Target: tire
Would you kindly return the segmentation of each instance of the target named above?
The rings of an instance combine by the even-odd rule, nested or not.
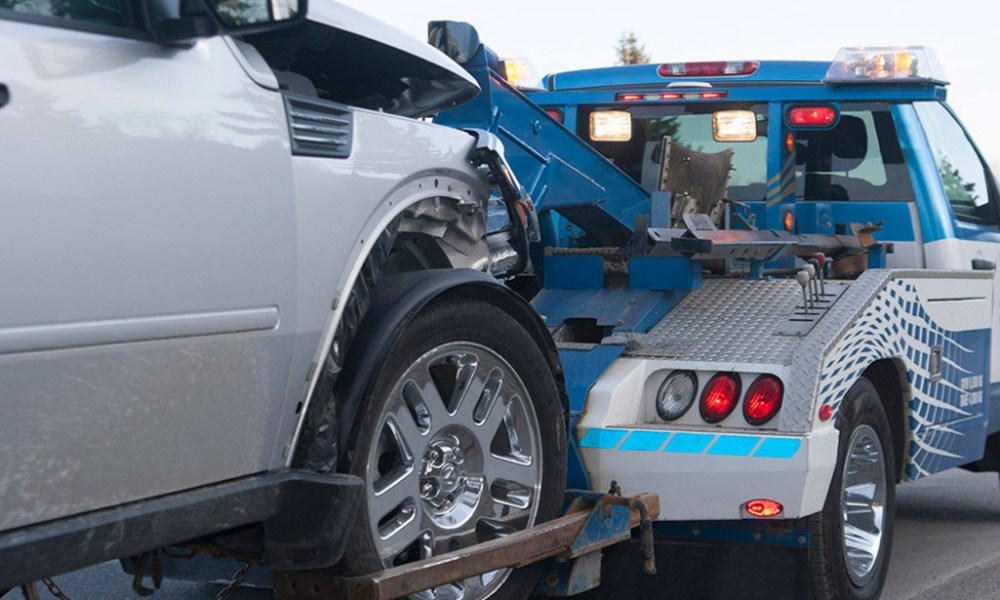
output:
[[[485,302],[453,298],[435,302],[411,322],[394,346],[376,377],[349,459],[349,472],[365,479],[368,494],[351,531],[344,565],[355,574],[369,573],[488,540],[557,517],[563,503],[567,442],[562,402],[544,355],[524,328],[506,312]],[[466,600],[485,598],[525,598],[535,583],[538,569],[531,566],[512,571],[507,569],[416,594],[413,598],[460,597]]]
[[[846,394],[837,423],[840,434],[837,465],[823,510],[808,519],[811,533],[810,562],[810,587],[812,600],[875,600],[881,594],[888,568],[893,536],[895,509],[895,465],[891,432],[885,410],[874,385],[862,376]],[[848,514],[844,507],[852,503],[856,508]]]

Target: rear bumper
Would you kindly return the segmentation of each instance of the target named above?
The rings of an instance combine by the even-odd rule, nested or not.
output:
[[[346,527],[353,517],[363,489],[361,478],[343,475],[320,475],[302,471],[282,470],[264,474],[0,533],[0,590],[113,559],[135,555],[162,547],[256,523],[264,523],[263,545],[268,566],[285,569],[328,567],[340,559],[346,544]]]
[[[735,520],[750,517],[743,512],[743,505],[750,500],[760,498],[776,500],[785,507],[781,518],[796,518],[816,513],[822,509],[836,463],[838,432],[832,428],[805,436],[779,435],[759,435],[717,432],[622,428],[586,428],[577,430],[579,448],[585,466],[590,475],[593,489],[606,491],[615,480],[626,494],[645,492],[659,494],[662,508],[659,520],[681,521],[700,520]]]

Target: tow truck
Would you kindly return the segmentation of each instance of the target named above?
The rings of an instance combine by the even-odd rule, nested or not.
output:
[[[5,425],[0,587],[19,585],[111,557],[131,556],[138,583],[169,545],[259,560],[275,571],[279,595],[518,595],[536,586],[540,558],[560,556],[542,582],[561,594],[594,587],[597,550],[651,517],[662,530],[689,520],[769,522],[801,535],[811,551],[815,597],[875,598],[882,587],[891,546],[895,483],[955,466],[996,470],[996,413],[990,393],[995,280],[990,227],[996,224],[996,183],[963,132],[956,150],[943,82],[927,50],[850,50],[831,64],[740,63],[665,65],[559,74],[528,96],[505,80],[506,67],[466,24],[432,22],[430,40],[467,71],[334,4],[272,3],[143,3],[138,12],[104,2],[53,9],[4,4],[0,32],[16,60],[0,86],[0,124],[25,143],[4,184],[41,200],[20,206],[7,240],[58,275],[45,281],[74,283],[82,301],[62,306],[59,291],[38,283],[4,295],[3,362],[14,416]],[[122,178],[31,178],[47,139],[46,118],[67,118],[77,148],[102,147],[105,155],[82,155],[98,174],[111,163]],[[113,115],[96,89],[127,89],[138,95],[189,90],[193,72],[210,107],[190,122],[172,104],[132,102]],[[579,493],[592,512],[543,523],[558,512],[564,468],[570,488],[657,493],[667,509],[657,515],[646,495],[629,502]],[[142,159],[170,149],[173,134],[199,142],[177,156],[206,189],[170,169],[149,170]],[[103,235],[58,254],[40,239],[80,240],[79,223],[98,226]],[[560,455],[563,395],[567,397],[572,445],[567,463]],[[387,78],[350,61],[330,62],[326,50],[377,61]],[[337,212],[328,201],[332,184],[356,205]],[[114,198],[96,217],[73,199]],[[187,376],[161,379],[138,367],[154,363]],[[235,189],[204,170],[222,161]],[[457,410],[466,384],[483,400]],[[24,262],[8,262],[12,280],[30,271]],[[109,260],[103,286],[84,285]],[[47,221],[28,209],[57,205]],[[97,78],[97,86],[74,87],[76,76]],[[240,156],[256,167],[234,178]],[[179,237],[164,244],[152,223]],[[151,106],[157,119],[128,118]],[[98,53],[81,64],[72,49]],[[347,576],[323,571],[337,562]]]
[[[507,158],[538,208],[541,242],[535,247],[533,272],[521,287],[538,291],[531,301],[557,339],[570,393],[572,446],[568,473],[571,487],[601,489],[612,481],[658,493],[666,508],[655,528],[659,536],[778,541],[808,550],[811,597],[872,599],[880,596],[891,553],[896,485],[952,468],[1000,471],[1000,355],[991,352],[999,335],[995,271],[1000,245],[997,179],[946,101],[946,81],[933,52],[923,47],[842,49],[832,63],[764,61],[687,62],[603,68],[548,75],[538,88],[518,89],[505,79],[506,64],[484,46],[461,45],[477,35],[462,23],[439,23],[430,30],[449,41],[439,46],[464,65],[485,90],[475,100],[438,116],[437,123],[487,128],[505,143]]]

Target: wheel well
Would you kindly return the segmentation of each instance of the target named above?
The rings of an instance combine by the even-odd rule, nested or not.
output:
[[[877,390],[885,410],[892,433],[896,472],[896,480],[901,481],[904,475],[905,455],[907,432],[905,410],[910,395],[908,383],[905,378],[905,368],[899,359],[881,359],[871,364],[862,375],[870,380]]]

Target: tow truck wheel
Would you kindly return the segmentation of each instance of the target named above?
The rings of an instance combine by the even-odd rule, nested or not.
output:
[[[390,353],[376,380],[351,460],[351,472],[366,479],[366,501],[353,528],[345,562],[351,571],[360,574],[408,563],[487,541],[556,517],[561,507],[565,476],[566,437],[562,403],[546,361],[534,340],[514,318],[495,306],[479,301],[452,299],[430,306],[408,326]],[[530,592],[537,574],[531,566],[516,570],[504,569],[415,594],[414,598],[523,598]]]
[[[838,462],[823,511],[810,518],[812,541],[810,550],[811,596],[814,600],[867,600],[876,598],[880,595],[887,573],[893,533],[895,504],[895,472],[891,432],[885,411],[875,386],[863,376],[846,394],[837,426],[840,431]]]

